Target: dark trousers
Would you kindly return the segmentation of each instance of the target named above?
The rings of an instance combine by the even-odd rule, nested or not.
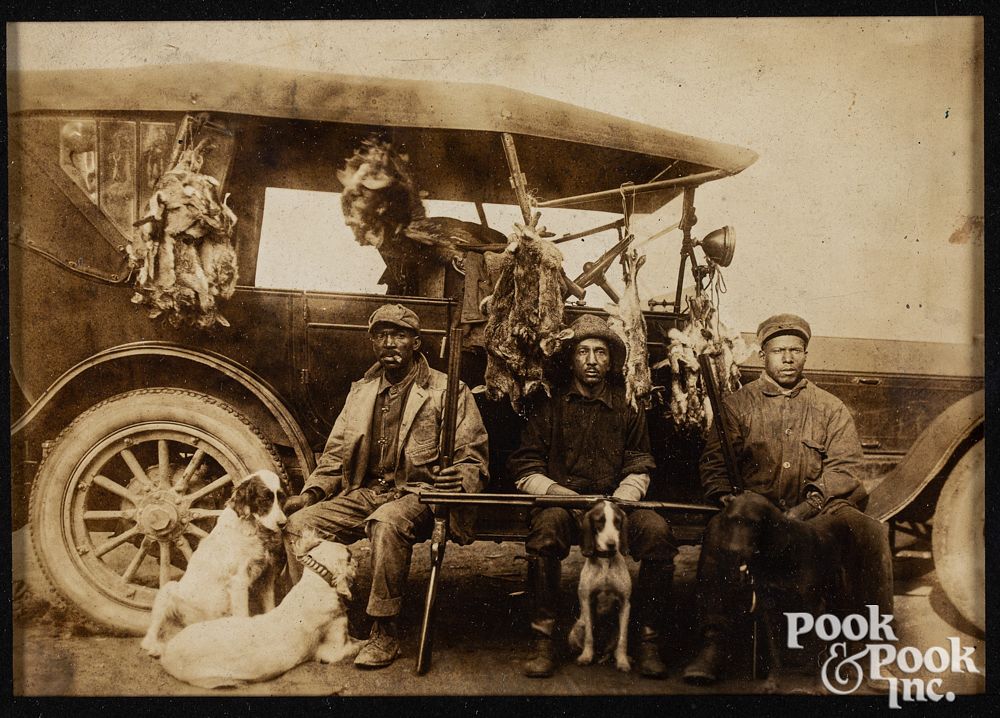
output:
[[[563,559],[568,555],[571,547],[579,541],[583,511],[566,509],[559,507],[550,507],[531,511],[529,533],[526,542],[527,554]],[[627,517],[628,543],[631,555],[638,561],[646,560],[672,562],[677,550],[669,524],[662,516],[651,510],[641,509],[631,512]]]
[[[640,626],[658,629],[665,606],[668,601],[673,577],[673,562],[677,549],[669,524],[663,517],[651,510],[639,509],[627,515],[627,539],[631,556],[642,563],[633,597],[634,616]],[[579,542],[583,511],[551,507],[531,511],[526,548],[529,560],[536,564],[536,573],[556,572],[547,579],[529,580],[529,589],[533,594],[532,627],[537,631],[551,635],[557,614],[558,572],[559,562],[568,555],[572,545]],[[539,569],[538,563],[550,564],[547,568]]]

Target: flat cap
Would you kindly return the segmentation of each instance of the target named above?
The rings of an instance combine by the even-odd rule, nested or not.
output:
[[[809,324],[802,318],[796,315],[784,313],[771,316],[759,324],[757,331],[757,342],[762,348],[767,341],[775,336],[789,334],[800,336],[807,344],[811,337],[811,329]]]
[[[419,319],[416,313],[400,304],[386,304],[375,310],[369,318],[368,323],[369,332],[376,324],[383,323],[393,325],[409,329],[415,332],[420,333],[420,328]]]
[[[568,344],[571,348],[584,339],[594,338],[603,340],[607,343],[612,354],[612,370],[622,370],[626,357],[626,350],[624,342],[609,326],[605,320],[592,314],[584,314],[575,321],[570,327],[573,333]]]

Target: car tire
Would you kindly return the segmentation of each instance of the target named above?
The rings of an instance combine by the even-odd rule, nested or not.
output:
[[[969,448],[951,470],[939,496],[934,514],[932,539],[934,560],[938,580],[949,600],[963,617],[981,630],[985,630],[985,442],[980,440]]]
[[[254,470],[269,469],[286,481],[279,458],[262,434],[244,417],[223,401],[195,391],[162,387],[133,391],[104,400],[77,417],[55,440],[40,465],[32,489],[29,509],[32,547],[57,605],[89,627],[114,633],[140,635],[147,629],[152,602],[159,587],[183,574],[187,558],[213,526],[233,488],[233,483]]]

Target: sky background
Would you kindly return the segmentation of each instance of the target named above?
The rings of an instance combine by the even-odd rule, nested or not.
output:
[[[739,246],[725,277],[729,292],[722,299],[722,319],[735,328],[751,332],[763,316],[787,310],[805,315],[818,335],[971,343],[983,330],[983,232],[963,232],[970,218],[983,217],[982,100],[982,24],[976,18],[823,18],[506,21],[403,21],[244,23],[61,23],[8,25],[7,70],[99,67],[207,61],[230,61],[354,74],[500,84],[704,138],[750,147],[761,157],[739,176],[702,186],[697,195],[697,237],[724,224],[734,225]],[[640,278],[646,295],[673,290],[679,232],[645,246],[648,258]],[[643,226],[651,229],[677,220],[673,204]]]

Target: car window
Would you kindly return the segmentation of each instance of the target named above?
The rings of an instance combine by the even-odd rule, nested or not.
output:
[[[351,230],[344,222],[339,193],[267,187],[266,191],[255,283],[257,287],[320,291],[366,293],[380,293],[385,289],[377,284],[385,266],[376,248],[358,245]]]
[[[359,245],[344,220],[339,193],[268,187],[266,191],[256,275],[256,287],[358,293],[383,293],[386,287],[377,283],[386,267],[375,247]],[[609,230],[585,238],[559,244],[567,274],[574,277],[583,271],[584,262],[593,261],[618,241],[617,231]],[[559,208],[544,210],[542,224],[557,236],[578,232],[614,221],[619,216],[611,213]],[[474,203],[424,199],[427,216],[446,216],[478,224],[480,220]],[[519,208],[513,205],[485,204],[483,208],[488,224],[506,235],[513,231],[513,223],[522,221]],[[591,287],[586,300],[600,305],[607,301],[601,290]],[[616,274],[613,264],[608,278]]]

